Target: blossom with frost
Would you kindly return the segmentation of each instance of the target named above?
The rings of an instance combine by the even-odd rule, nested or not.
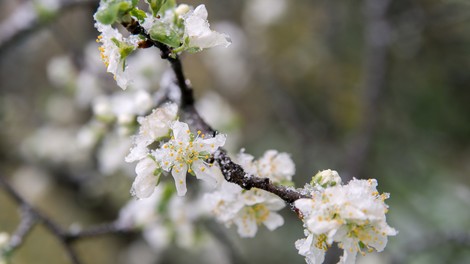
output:
[[[185,29],[184,30],[184,35],[186,39],[188,48],[192,48],[201,49],[209,48],[221,45],[225,47],[229,46],[231,42],[230,38],[228,35],[216,32],[211,30],[209,23],[207,20],[208,14],[205,5],[200,5],[194,9],[188,12],[183,16]]]
[[[111,26],[96,22],[95,26],[101,34],[98,37],[97,41],[102,44],[99,48],[101,55],[101,57],[107,68],[107,72],[112,73],[117,83],[122,89],[126,89],[130,82],[130,77],[126,71],[126,66],[125,59],[132,51],[136,49],[139,38],[136,36],[132,35],[128,38],[124,38],[119,31]]]
[[[324,188],[329,186],[333,186],[341,184],[341,179],[339,175],[335,170],[328,169],[319,172],[314,176],[312,178],[311,184],[317,186],[315,187],[320,187]]]
[[[345,251],[339,263],[354,263],[358,252],[365,254],[363,250],[370,252],[374,249],[380,252],[385,248],[387,241],[387,236],[392,236],[397,234],[396,230],[387,225],[385,216],[388,207],[383,201],[390,196],[386,193],[379,195],[377,188],[377,183],[376,179],[362,180],[353,179],[346,185],[337,185],[318,191],[311,192],[312,198],[298,199],[294,204],[301,214],[304,222],[306,238],[298,240],[295,245],[301,255],[305,256],[307,263],[322,263],[324,259],[324,254],[334,241]]]
[[[156,109],[149,115],[145,117],[139,117],[137,120],[140,125],[139,132],[140,133],[133,138],[133,146],[130,151],[125,160],[128,162],[131,162],[139,160],[147,156],[149,152],[148,146],[160,138],[168,135],[170,131],[170,123],[176,119],[178,108],[176,104],[172,103],[167,103],[161,107]]]
[[[284,224],[284,219],[276,212],[286,205],[279,197],[260,189],[244,190],[239,186],[235,184],[227,182],[223,182],[219,191],[204,195],[204,200],[208,210],[221,222],[225,223],[228,226],[235,224],[239,235],[243,237],[254,237],[258,229],[259,225],[264,224],[269,230],[273,230]]]
[[[254,175],[258,177],[264,177],[269,178],[275,182],[278,183],[286,181],[291,181],[292,177],[295,173],[295,165],[288,153],[279,152],[275,150],[269,150],[264,153],[262,157],[255,161],[253,156],[244,152],[240,152],[237,158],[238,163],[240,164],[247,173]]]
[[[172,133],[171,139],[160,148],[156,150],[152,153],[155,159],[162,169],[171,173],[175,181],[177,191],[179,196],[184,196],[187,190],[186,185],[186,173],[194,173],[196,177],[214,185],[219,181],[217,174],[212,172],[216,168],[204,161],[220,147],[224,145],[226,139],[225,135],[219,134],[214,137],[205,139],[204,135],[199,130],[197,136],[194,136],[186,123],[175,121],[170,126]]]

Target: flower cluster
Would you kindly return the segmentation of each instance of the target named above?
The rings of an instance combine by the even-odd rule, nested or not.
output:
[[[254,237],[257,232],[259,225],[264,224],[269,230],[273,230],[284,224],[284,219],[276,212],[285,207],[285,203],[278,197],[261,189],[244,190],[238,185],[228,182],[223,182],[219,190],[215,192],[205,195],[206,204],[209,210],[217,219],[228,227],[235,223],[239,235],[243,237]]]
[[[301,214],[304,224],[306,238],[298,240],[295,245],[301,255],[305,256],[308,264],[323,263],[325,252],[335,241],[344,251],[339,263],[355,263],[357,253],[365,254],[375,249],[380,252],[384,249],[387,243],[387,236],[397,235],[397,231],[386,224],[387,205],[383,201],[390,196],[385,193],[380,195],[376,189],[377,185],[376,180],[360,180],[354,179],[346,185],[337,185],[313,191],[311,199],[298,199],[294,204]],[[335,175],[330,171],[326,171],[324,175]]]
[[[238,233],[243,237],[253,237],[256,233],[259,225],[264,224],[269,230],[273,230],[284,224],[284,219],[276,212],[285,207],[284,201],[274,195],[263,190],[254,188],[250,190],[244,190],[236,184],[224,182],[219,190],[205,196],[208,209],[219,221],[224,223],[228,226],[235,224],[238,229]],[[280,153],[274,150],[268,150],[260,159],[256,160],[251,155],[241,152],[238,157],[238,161],[242,166],[246,172],[254,176],[270,178],[275,183],[290,181],[295,171],[295,166],[287,153]]]
[[[155,1],[146,1],[149,5],[149,12],[138,9],[137,5],[138,1],[118,0],[110,0],[106,1],[102,0],[99,8],[94,17],[96,21],[95,26],[101,34],[96,41],[103,45],[99,48],[101,52],[101,57],[107,68],[107,71],[113,74],[117,83],[122,89],[126,89],[131,82],[129,72],[127,71],[126,58],[138,47],[138,43],[148,37],[152,40],[157,41],[166,45],[171,49],[173,55],[183,51],[194,52],[221,45],[226,47],[230,45],[231,41],[228,35],[216,32],[210,29],[210,25],[207,20],[208,14],[204,5],[200,5],[194,9],[192,7],[185,4],[176,5],[175,1],[165,1],[166,3]],[[117,22],[128,22],[133,20],[137,21],[146,32],[143,36],[133,35],[125,37],[116,29],[111,26]]]
[[[214,186],[221,181],[220,170],[205,161],[220,147],[224,145],[226,139],[226,135],[218,134],[211,138],[205,138],[205,135],[198,131],[196,136],[192,134],[187,124],[179,121],[176,121],[171,124],[172,135],[171,139],[160,148],[155,150],[152,154],[156,161],[163,170],[171,173],[175,181],[178,195],[183,196],[187,192],[186,183],[186,174],[189,173],[196,176],[197,178],[205,181]]]

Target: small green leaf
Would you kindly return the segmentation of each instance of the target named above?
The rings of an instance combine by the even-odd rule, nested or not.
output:
[[[145,21],[144,20],[147,16],[145,12],[141,10],[137,9],[139,8],[136,8],[132,9],[129,13],[136,18],[141,22]]]
[[[170,9],[172,9],[176,7],[176,1],[174,0],[166,0],[163,4],[160,9],[160,13],[166,13],[164,12]]]
[[[171,25],[170,25],[160,21],[155,24],[152,27],[149,31],[150,39],[155,40],[174,48],[178,47],[182,44],[180,42],[180,37],[177,31],[172,28]]]
[[[161,8],[167,1],[168,0],[145,0],[148,4],[152,12],[153,16],[155,16],[156,17]]]
[[[164,188],[162,194],[160,203],[158,204],[156,209],[158,213],[162,214],[162,213],[166,212],[168,205],[169,201],[173,195],[174,195],[175,191],[174,185],[170,184],[164,184],[166,185],[162,186]]]
[[[98,11],[95,16],[98,21],[103,24],[108,25],[112,24],[117,20],[119,12],[119,3],[113,3],[115,4],[111,4],[106,8]]]

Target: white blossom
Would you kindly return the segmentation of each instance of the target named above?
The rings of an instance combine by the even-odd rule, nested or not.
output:
[[[130,77],[126,69],[125,58],[122,57],[122,53],[123,49],[135,49],[137,45],[138,38],[133,35],[126,39],[121,35],[118,30],[114,28],[109,25],[105,25],[96,21],[95,26],[101,34],[96,41],[103,43],[99,48],[101,55],[101,57],[107,68],[107,72],[112,73],[117,83],[122,89],[126,89],[130,82]]]
[[[312,179],[312,184],[315,184],[316,187],[322,187],[333,186],[341,184],[341,179],[339,175],[335,170],[328,169],[318,172]]]
[[[189,39],[188,47],[202,49],[209,48],[221,45],[225,47],[229,46],[231,42],[230,38],[228,35],[216,32],[211,30],[209,23],[207,20],[208,14],[205,5],[199,5],[195,10],[190,11],[183,16],[185,29],[184,36]]]
[[[287,153],[280,153],[275,150],[267,150],[264,154],[257,162],[258,175],[261,177],[267,177],[271,179],[276,182],[281,182],[286,180],[290,181],[295,173],[295,165],[290,157]]]
[[[387,241],[387,236],[392,236],[397,234],[396,230],[387,225],[385,216],[388,207],[383,201],[389,197],[386,193],[379,195],[376,180],[358,180],[354,179],[346,185],[338,185],[312,192],[312,199],[299,199],[293,204],[301,212],[306,230],[307,239],[300,240],[295,244],[301,255],[305,256],[307,263],[321,263],[322,254],[334,241],[343,249],[344,253],[339,263],[354,263],[357,253],[365,254],[364,249],[368,252],[374,249],[380,252],[385,248]]]
[[[281,153],[275,150],[267,150],[262,157],[257,160],[255,160],[253,156],[244,152],[240,152],[237,157],[237,161],[243,168],[246,172],[255,176],[260,177],[264,177],[269,178],[275,182],[291,181],[292,177],[295,173],[295,165],[290,157],[287,153]]]
[[[197,178],[204,180],[213,185],[215,185],[219,180],[211,170],[217,169],[208,164],[204,161],[220,147],[224,145],[226,139],[225,135],[219,134],[212,138],[205,139],[203,134],[199,131],[197,137],[191,133],[187,124],[179,121],[176,121],[171,124],[172,138],[160,148],[153,152],[155,159],[164,170],[170,172],[174,178],[178,195],[183,196],[186,192],[186,172],[194,173]]]
[[[140,133],[133,138],[133,146],[130,151],[129,155],[127,155],[126,160],[128,162],[132,162],[143,158],[149,154],[148,146],[156,140],[169,134],[170,128],[169,126],[171,121],[175,120],[177,114],[178,108],[176,104],[172,103],[168,103],[159,108],[155,109],[151,114],[145,117],[139,117],[137,120],[140,125],[139,132]]]
[[[253,237],[257,232],[259,225],[264,224],[269,230],[273,230],[284,224],[284,219],[276,212],[286,205],[279,197],[260,189],[244,190],[236,184],[227,182],[223,182],[219,190],[210,194],[206,194],[204,198],[207,208],[219,221],[224,223],[228,226],[235,224],[239,235],[243,237]]]

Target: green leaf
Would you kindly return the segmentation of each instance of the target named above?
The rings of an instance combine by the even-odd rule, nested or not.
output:
[[[102,9],[97,12],[95,16],[96,20],[103,24],[108,25],[112,24],[117,20],[120,8],[119,3],[112,3],[114,4],[110,4],[107,8]]]
[[[155,16],[156,17],[161,8],[167,1],[168,0],[145,0],[148,4],[152,12],[153,16]]]
[[[139,8],[135,8],[133,9],[128,13],[138,19],[141,22],[145,21],[144,20],[147,16],[145,12],[141,10],[137,9]]]
[[[175,0],[166,0],[164,4],[162,5],[160,9],[160,13],[164,14],[166,10],[167,12],[167,10],[175,8],[176,6],[177,5]]]
[[[116,0],[114,1],[110,1],[107,6],[108,7],[100,9],[96,14],[95,17],[100,23],[108,25],[112,24],[117,21],[125,14],[135,7],[134,1],[130,2],[128,1]]]
[[[163,214],[167,209],[169,201],[174,194],[176,190],[175,191],[174,185],[168,183],[161,187],[163,187],[164,188],[160,203],[156,206],[158,207],[156,208],[158,213]]]
[[[170,25],[160,21],[155,24],[152,27],[149,31],[150,39],[155,40],[174,48],[178,47],[181,45],[180,41],[180,37],[177,31],[173,29],[171,25]]]

